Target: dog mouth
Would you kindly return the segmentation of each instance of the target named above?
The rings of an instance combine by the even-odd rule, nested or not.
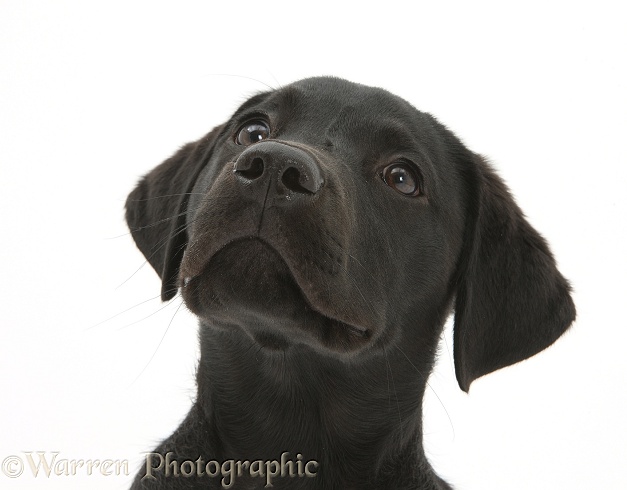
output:
[[[258,237],[247,237],[232,240],[221,247],[200,267],[194,267],[198,272],[190,275],[191,266],[183,267],[180,283],[184,301],[191,311],[215,325],[230,328],[234,325],[240,326],[262,345],[289,345],[293,343],[303,343],[337,352],[351,352],[367,344],[372,336],[372,329],[333,315],[334,306],[330,305],[331,294],[328,283],[324,284],[326,278],[317,276],[316,272],[297,270],[309,280],[297,280],[293,265],[274,247]],[[288,342],[264,342],[269,338],[282,338]],[[297,267],[305,267],[302,263]]]

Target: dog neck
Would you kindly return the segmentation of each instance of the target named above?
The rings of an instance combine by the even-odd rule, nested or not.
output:
[[[198,406],[207,423],[213,439],[205,449],[224,459],[278,461],[284,454],[292,460],[316,461],[317,474],[312,486],[320,489],[321,480],[345,482],[345,488],[368,488],[376,481],[386,482],[381,488],[410,488],[446,488],[435,485],[416,486],[416,477],[422,482],[437,481],[425,458],[422,446],[422,402],[427,376],[432,366],[433,357],[420,359],[410,346],[394,346],[344,359],[322,354],[309,347],[298,345],[276,350],[262,347],[240,329],[217,329],[201,323],[201,357],[197,375],[198,391]]]

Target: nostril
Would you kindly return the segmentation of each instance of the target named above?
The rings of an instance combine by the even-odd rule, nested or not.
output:
[[[288,167],[284,172],[281,178],[282,183],[289,189],[295,192],[306,194],[314,194],[314,191],[309,189],[308,187],[311,187],[307,174],[302,174],[297,168],[293,167]]]
[[[235,169],[235,173],[247,179],[252,180],[259,178],[263,174],[264,170],[264,164],[263,159],[259,157],[254,157],[245,168],[239,168],[243,166],[238,162]]]

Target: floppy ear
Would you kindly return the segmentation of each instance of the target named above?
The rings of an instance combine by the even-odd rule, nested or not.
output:
[[[456,297],[454,336],[454,357],[457,380],[462,390],[467,391],[472,381],[479,377],[532,356],[549,346],[565,331],[575,318],[575,308],[570,295],[570,285],[557,269],[553,257],[545,240],[527,221],[502,181],[481,157],[475,155],[471,171],[470,220],[467,228],[463,261]]]
[[[210,158],[216,141],[224,126],[218,126],[199,141],[185,145],[175,154],[142,178],[136,187],[129,195],[126,202],[126,219],[132,235],[138,247],[162,279],[161,299],[166,301],[174,297],[178,289],[177,282],[178,271],[187,242],[186,221],[186,213],[191,191],[199,174]]]

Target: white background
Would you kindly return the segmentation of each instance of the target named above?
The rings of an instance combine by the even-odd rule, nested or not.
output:
[[[123,223],[123,201],[139,177],[179,148],[225,120],[250,94],[312,75],[328,74],[386,88],[434,115],[456,132],[471,149],[489,156],[509,185],[531,222],[550,241],[561,270],[573,283],[579,318],[571,331],[541,355],[476,381],[467,396],[458,389],[454,378],[449,329],[425,405],[425,450],[437,471],[460,490],[627,488],[626,292],[627,256],[627,119],[626,20],[618,1],[512,3],[444,2],[353,2],[156,2],[0,1],[0,390],[0,459],[28,451],[59,451],[67,459],[129,459],[133,473],[143,453],[173,431],[190,406],[197,353],[196,323],[176,299],[161,309],[158,278],[135,247]],[[0,473],[0,488],[127,489],[131,476],[32,477],[28,468],[15,480]]]

